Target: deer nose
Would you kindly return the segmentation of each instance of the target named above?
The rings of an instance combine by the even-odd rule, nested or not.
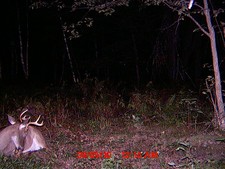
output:
[[[20,146],[16,148],[18,151],[23,151],[24,149],[24,147]]]

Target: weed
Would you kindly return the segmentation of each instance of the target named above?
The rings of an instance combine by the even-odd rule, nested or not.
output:
[[[119,169],[120,168],[120,164],[122,164],[122,161],[120,160],[116,160],[114,156],[113,156],[109,159],[105,159],[103,160],[101,165],[101,169]]]
[[[49,163],[45,163],[40,159],[38,159],[34,157],[30,156],[26,158],[25,157],[16,159],[2,156],[0,156],[0,168],[5,168],[16,169],[33,168],[48,169],[52,168],[51,164]]]

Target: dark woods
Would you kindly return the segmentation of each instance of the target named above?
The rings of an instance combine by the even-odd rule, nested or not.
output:
[[[144,86],[150,82],[157,86],[169,87],[167,85],[182,84],[188,84],[196,88],[202,83],[207,76],[211,74],[210,68],[203,68],[204,64],[212,65],[209,39],[201,33],[189,19],[184,20],[176,13],[163,6],[144,6],[143,4],[135,2],[130,2],[129,7],[115,7],[115,12],[108,16],[91,10],[81,6],[75,10],[71,10],[71,4],[64,4],[60,10],[54,4],[51,6],[40,5],[41,7],[35,8],[34,2],[24,1],[9,1],[4,7],[8,9],[5,13],[3,37],[3,48],[0,63],[0,77],[2,82],[9,82],[20,83],[18,82],[50,83],[61,85],[65,82],[71,84],[89,77],[96,77],[101,80],[106,80],[112,83],[138,87]],[[224,73],[223,67],[224,53],[223,39],[221,37],[221,29],[218,21],[223,21],[222,13],[218,13],[217,19],[214,23],[217,31],[217,41],[222,77]],[[200,16],[196,19],[200,22],[205,20],[203,17]],[[221,4],[212,4],[217,9]]]

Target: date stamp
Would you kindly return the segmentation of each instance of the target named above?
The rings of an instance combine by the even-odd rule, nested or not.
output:
[[[83,151],[79,151],[78,153],[77,151],[76,157],[80,159],[97,159],[101,158],[106,159],[110,159],[112,156],[112,152],[106,152],[90,151],[89,152]],[[120,153],[122,159],[127,159],[131,158],[140,159],[153,158],[157,158],[159,157],[159,153],[157,152],[126,152],[125,151]]]

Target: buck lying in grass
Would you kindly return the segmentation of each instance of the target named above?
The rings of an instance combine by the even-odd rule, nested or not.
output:
[[[30,120],[30,116],[23,115],[29,110],[26,110],[20,114],[20,122],[18,122],[12,117],[8,115],[8,120],[11,124],[11,125],[7,127],[0,132],[0,153],[1,155],[12,156],[20,156],[21,153],[24,153],[36,151],[47,147],[45,140],[43,136],[39,130],[31,125],[39,126],[43,126],[43,122],[39,123],[38,122],[40,118],[40,115],[35,122],[31,122]]]

